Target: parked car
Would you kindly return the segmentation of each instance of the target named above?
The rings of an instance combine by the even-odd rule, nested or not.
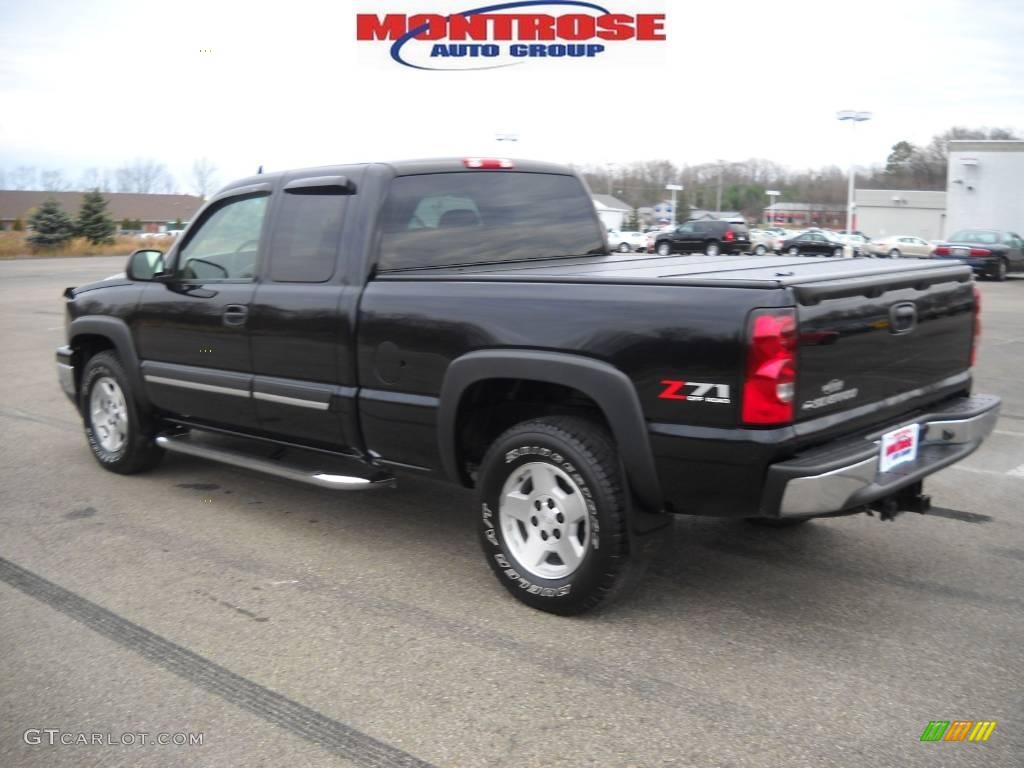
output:
[[[933,258],[938,259],[959,261],[971,267],[975,274],[1001,281],[1006,279],[1008,273],[1024,271],[1024,240],[1016,233],[1003,230],[977,229],[964,229],[955,233],[946,241],[935,247]]]
[[[606,237],[610,251],[628,252],[645,251],[647,244],[647,234],[636,231],[631,231],[609,230]]]
[[[861,235],[857,234],[848,235],[841,233],[829,233],[832,238],[845,245],[851,245],[854,256],[867,255],[866,250],[868,239]]]
[[[701,220],[688,222],[667,232],[660,234],[655,238],[654,251],[660,255],[668,255],[674,253],[703,253],[707,255],[717,255],[721,253],[741,254],[750,248],[749,230],[745,224],[716,220]]]
[[[793,256],[802,255],[817,255],[837,257],[843,257],[844,243],[822,230],[810,230],[782,241],[780,248],[780,252]]]
[[[931,256],[934,246],[926,240],[915,236],[905,235],[891,235],[869,241],[865,247],[865,253],[872,256],[893,258],[910,257],[925,258]]]
[[[761,259],[757,263],[664,256],[631,264],[606,250],[603,230],[584,182],[570,167],[538,162],[460,158],[349,165],[261,174],[229,184],[198,212],[187,233],[161,249],[140,249],[129,258],[125,277],[65,289],[66,340],[57,353],[57,377],[83,422],[87,448],[104,470],[127,475],[154,468],[166,452],[227,464],[336,492],[388,489],[402,472],[476,489],[475,518],[483,558],[505,589],[529,606],[559,614],[581,613],[609,598],[670,530],[674,513],[752,519],[773,527],[792,526],[816,517],[876,511],[886,520],[903,511],[926,512],[923,478],[971,454],[996,425],[999,398],[972,393],[971,360],[978,341],[977,298],[968,268],[905,260],[881,263],[868,273],[851,260]],[[489,594],[444,569],[445,550],[421,576],[447,588]],[[431,501],[407,497],[409,514]]]
[[[772,232],[764,230],[754,229],[749,230],[750,242],[750,252],[756,255],[766,255],[775,251],[776,235]]]

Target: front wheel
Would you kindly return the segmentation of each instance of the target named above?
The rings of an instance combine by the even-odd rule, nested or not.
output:
[[[103,351],[88,360],[82,374],[80,404],[87,440],[95,458],[105,469],[122,474],[132,474],[152,468],[162,459],[163,451],[154,444],[148,421],[132,395],[129,381],[117,355],[111,351]]]
[[[757,245],[754,252],[756,255],[761,256],[765,255],[767,252],[767,248],[763,245]]]
[[[831,255],[838,258],[843,256],[843,248],[839,247],[835,248],[834,248]]]
[[[999,258],[992,274],[993,279],[1001,282],[1007,280],[1008,268],[1006,260]]]
[[[792,246],[787,250],[787,254],[792,257],[799,256],[799,250],[796,246]]]
[[[657,254],[663,256],[667,256],[671,254],[671,246],[667,241],[663,241],[657,244],[656,249]]]
[[[901,253],[898,249],[894,248],[889,251],[888,257],[893,259],[897,259],[901,257]]]
[[[631,249],[628,243],[622,241],[618,247],[617,251],[624,253],[630,252]]]
[[[620,589],[632,564],[627,531],[626,495],[616,450],[606,431],[591,422],[573,417],[553,417],[519,424],[506,431],[492,444],[481,465],[479,488],[480,540],[489,565],[503,586],[519,600],[532,607],[560,615],[578,614],[598,606]]]

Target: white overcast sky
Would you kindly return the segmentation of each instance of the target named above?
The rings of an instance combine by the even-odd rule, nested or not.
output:
[[[192,159],[206,155],[218,166],[222,183],[255,170],[410,157],[496,153],[495,131],[516,131],[521,140],[501,154],[580,163],[603,163],[666,158],[681,164],[764,157],[797,169],[832,164],[881,162],[898,139],[922,142],[952,125],[1009,127],[1024,133],[1024,2],[1020,0],[859,0],[849,3],[774,0],[603,2],[614,13],[666,12],[667,43],[611,49],[600,61],[533,62],[505,69],[479,72],[419,72],[390,62],[386,44],[355,43],[356,12],[453,12],[488,2],[329,0],[147,2],[143,0],[0,0],[0,169],[24,165],[61,169],[72,178],[88,167],[115,167],[138,157],[165,162],[185,192]],[[851,129],[835,120],[837,109],[872,110],[874,120]]]

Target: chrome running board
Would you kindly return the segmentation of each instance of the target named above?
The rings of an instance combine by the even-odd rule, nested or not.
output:
[[[327,465],[335,463],[323,455],[315,455],[302,462],[259,456],[237,447],[199,442],[190,434],[165,435],[155,437],[156,445],[168,451],[227,464],[241,468],[300,482],[335,491],[361,491],[395,486],[395,478],[383,472],[377,472],[368,477],[339,472]]]

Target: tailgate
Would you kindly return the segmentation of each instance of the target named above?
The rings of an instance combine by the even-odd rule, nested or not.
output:
[[[796,402],[797,422],[873,403],[933,384],[969,368],[973,333],[973,285],[966,270],[942,270],[858,277],[794,287],[798,305],[799,337]]]

